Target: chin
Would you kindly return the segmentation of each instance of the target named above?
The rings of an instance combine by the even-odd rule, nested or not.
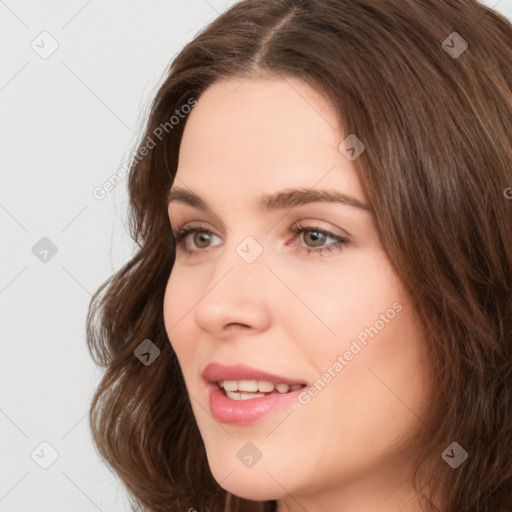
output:
[[[222,488],[238,497],[254,501],[264,501],[280,499],[283,493],[283,489],[267,474],[266,475],[268,481],[263,482],[253,477],[237,477],[232,474],[219,484]]]
[[[245,468],[242,463],[236,464],[225,464],[224,461],[219,460],[210,465],[210,469],[216,481],[222,488],[238,497],[255,501],[263,501],[279,499],[283,496],[283,488],[276,481],[283,482],[283,478],[271,470],[267,474],[266,467],[262,467]]]

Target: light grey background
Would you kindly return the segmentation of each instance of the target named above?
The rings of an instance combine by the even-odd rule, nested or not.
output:
[[[93,190],[102,185],[125,164],[138,137],[150,101],[171,59],[198,31],[236,0],[153,0],[146,2],[111,0],[107,2],[76,0],[70,1],[0,0],[0,252],[2,259],[0,270],[1,345],[0,364],[0,512],[51,511],[113,512],[130,510],[125,491],[116,477],[102,464],[92,443],[87,416],[90,401],[101,375],[91,360],[85,342],[85,317],[92,292],[130,258],[135,248],[125,229],[127,202],[125,179],[101,201],[93,196]],[[512,18],[512,0],[491,0],[482,2]],[[54,256],[45,244],[41,239],[46,236],[58,250]]]

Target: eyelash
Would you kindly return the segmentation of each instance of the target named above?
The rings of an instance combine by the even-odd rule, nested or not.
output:
[[[347,238],[336,235],[328,231],[310,226],[296,226],[295,228],[291,228],[290,232],[294,234],[296,238],[306,232],[316,232],[328,237],[332,238],[337,241],[330,245],[318,248],[312,248],[303,246],[299,246],[298,249],[301,252],[305,252],[309,255],[311,253],[322,256],[325,252],[340,251],[349,244],[349,240]],[[209,235],[215,235],[211,231],[197,227],[198,228],[192,227],[188,228],[179,228],[173,236],[176,246],[183,246],[183,250],[190,255],[197,253],[204,252],[208,249],[191,250],[186,248],[185,242],[188,235],[196,232],[205,233]]]

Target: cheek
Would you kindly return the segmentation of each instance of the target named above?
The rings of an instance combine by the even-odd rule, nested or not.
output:
[[[295,315],[303,324],[301,329],[308,329],[307,324],[315,323],[317,329],[314,343],[306,343],[304,348],[311,349],[310,356],[325,365],[339,354],[349,350],[353,339],[359,339],[363,345],[377,331],[390,332],[390,326],[396,325],[400,315],[397,311],[403,304],[404,291],[399,280],[384,256],[378,251],[368,250],[349,253],[341,265],[308,277],[300,283],[300,287],[295,288],[297,294],[317,314],[318,320],[307,314]]]
[[[385,258],[372,256],[367,258],[362,257],[352,265],[349,273],[340,273],[337,279],[320,283],[317,290],[316,304],[323,304],[322,318],[335,334],[317,335],[315,343],[309,343],[306,335],[303,348],[321,380],[328,383],[314,400],[320,405],[337,404],[336,412],[332,412],[334,424],[342,424],[355,435],[360,426],[383,422],[391,432],[415,419],[408,407],[419,414],[426,402],[430,385],[428,378],[428,356],[421,326],[415,315],[404,287]],[[306,321],[302,319],[303,329],[307,329]],[[349,418],[345,416],[345,411],[352,411]],[[313,302],[315,298],[310,293],[309,298]]]
[[[377,289],[372,305],[365,308],[365,300],[360,301],[360,311],[353,302],[345,317],[345,325],[337,324],[342,331],[340,343],[331,352],[329,366],[341,356],[342,367],[322,398],[323,404],[336,403],[337,407],[332,422],[344,425],[346,436],[366,445],[365,453],[385,453],[387,445],[400,444],[400,436],[404,434],[405,438],[412,441],[417,431],[422,428],[421,418],[429,400],[431,385],[427,350],[421,327],[407,297],[397,286]]]
[[[171,274],[166,287],[163,304],[163,308],[164,322],[168,338],[178,358],[180,364],[190,360],[195,354],[197,347],[194,343],[194,338],[192,330],[192,325],[190,320],[193,316],[193,312],[192,307],[196,299],[191,285],[187,286],[185,280],[177,273]]]

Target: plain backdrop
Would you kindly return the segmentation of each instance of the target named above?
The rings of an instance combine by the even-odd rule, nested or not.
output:
[[[85,341],[85,317],[92,293],[134,254],[134,244],[126,232],[127,206],[126,179],[100,200],[92,194],[125,164],[140,133],[149,103],[171,60],[196,33],[236,1],[204,0],[97,1],[87,0],[40,2],[33,0],[0,0],[0,255],[1,354],[0,363],[0,512],[127,512],[131,509],[122,484],[103,464],[93,446],[87,416],[90,402],[101,375],[91,360]],[[512,19],[512,0],[492,0],[483,2]]]

